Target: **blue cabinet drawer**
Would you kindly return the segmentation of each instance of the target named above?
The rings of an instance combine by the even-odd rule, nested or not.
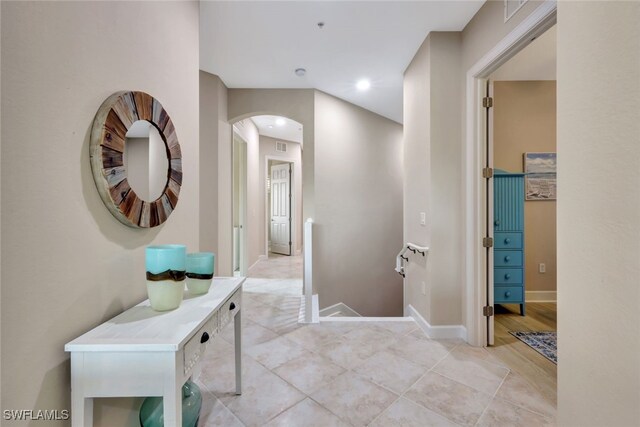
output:
[[[514,232],[510,233],[500,232],[496,232],[494,235],[494,245],[496,249],[523,249],[522,240],[522,233]]]
[[[523,281],[523,270],[520,268],[511,269],[505,268],[495,268],[494,271],[494,281],[496,285],[502,285],[517,284],[522,285]]]
[[[523,302],[523,287],[504,287],[500,286],[494,288],[494,303],[519,303]]]
[[[522,251],[498,250],[494,250],[494,267],[522,267],[523,256]]]

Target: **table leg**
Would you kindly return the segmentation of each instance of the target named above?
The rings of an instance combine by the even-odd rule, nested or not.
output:
[[[241,310],[238,311],[234,318],[234,329],[235,337],[234,335],[235,347],[235,363],[236,385],[236,394],[241,396],[242,390],[242,360],[242,351]]]
[[[93,427],[93,398],[84,397],[81,393],[72,393],[71,411],[72,423],[72,427]]]
[[[171,384],[167,384],[163,398],[164,426],[169,427],[182,427],[182,386],[172,382]]]

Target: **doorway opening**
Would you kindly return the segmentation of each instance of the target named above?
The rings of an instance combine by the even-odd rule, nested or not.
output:
[[[269,115],[256,115],[234,123],[233,201],[234,211],[234,274],[248,277],[243,289],[248,292],[272,293],[290,296],[301,296],[303,292],[303,277],[302,182],[302,141],[303,129],[301,124],[285,117]]]
[[[477,297],[471,307],[477,314],[470,330],[475,336],[477,344],[483,345],[512,369],[537,385],[549,400],[555,402],[557,386],[556,289],[556,223],[555,219],[556,189],[556,70],[555,9],[548,6],[538,14],[539,21],[523,29],[519,39],[510,40],[511,44],[519,47],[482,65],[475,75],[472,69],[468,75],[468,87],[475,86],[478,106],[471,118],[477,120],[477,131],[469,131],[477,150],[478,178],[471,178],[477,183],[475,221],[479,245],[471,248],[476,264],[476,277],[472,287]]]

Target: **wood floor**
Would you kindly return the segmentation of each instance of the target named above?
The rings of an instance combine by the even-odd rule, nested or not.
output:
[[[509,331],[557,331],[557,303],[526,303],[526,316],[519,316],[519,305],[495,305],[495,345],[487,348],[494,356],[502,360],[508,367],[524,377],[552,402],[557,403],[557,365],[550,361],[530,347],[510,334]]]

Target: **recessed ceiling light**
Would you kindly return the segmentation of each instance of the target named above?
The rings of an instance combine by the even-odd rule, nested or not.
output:
[[[286,124],[285,119],[281,118],[277,118],[279,119],[276,119],[275,123],[277,124],[275,125],[282,126]]]
[[[371,84],[369,80],[365,79],[360,79],[356,84],[356,88],[361,91],[363,91],[368,90],[371,86]]]
[[[306,69],[302,68],[298,68],[295,70],[295,74],[300,77],[303,77],[306,73]]]

